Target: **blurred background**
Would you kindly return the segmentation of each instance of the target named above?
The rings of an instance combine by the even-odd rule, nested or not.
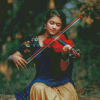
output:
[[[83,16],[81,20],[79,21],[66,32],[67,36],[74,41],[74,44],[76,49],[80,49],[82,53],[80,59],[76,60],[74,60],[73,79],[75,84],[75,87],[79,97],[85,97],[90,96],[100,97],[100,68],[100,15],[100,0],[4,0],[0,1],[0,94],[11,95],[13,95],[17,92],[24,90],[32,80],[33,79],[36,72],[35,68],[33,67],[33,63],[31,63],[25,68],[18,71],[14,64],[13,67],[7,63],[7,57],[15,52],[16,52],[26,36],[31,34],[35,35],[40,31],[43,19],[44,19],[44,14],[47,10],[55,8],[62,10],[65,13],[66,17],[66,23],[67,25],[73,21],[76,18],[81,15]]]

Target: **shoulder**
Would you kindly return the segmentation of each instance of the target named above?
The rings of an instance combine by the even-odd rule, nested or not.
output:
[[[23,45],[25,45],[27,47],[39,47],[39,45],[38,36],[28,35],[24,40]]]
[[[38,37],[37,36],[29,35],[24,38],[24,43],[30,43],[33,42],[31,43],[38,41]]]
[[[33,37],[34,39],[33,35],[29,35],[25,37],[24,40],[25,41],[31,40]]]

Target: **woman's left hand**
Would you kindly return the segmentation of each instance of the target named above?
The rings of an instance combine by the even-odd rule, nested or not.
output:
[[[67,68],[69,64],[69,55],[68,55],[70,52],[72,48],[70,45],[65,45],[62,49],[62,55],[61,66],[60,64],[61,68],[62,71],[66,71]]]
[[[62,48],[63,52],[62,50],[62,55],[63,57],[69,54],[72,48],[70,45],[66,45]]]

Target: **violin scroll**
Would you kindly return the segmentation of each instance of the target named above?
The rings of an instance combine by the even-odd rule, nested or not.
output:
[[[69,52],[69,57],[72,58],[80,58],[81,51],[80,50],[80,49],[75,50],[73,47],[70,54]]]

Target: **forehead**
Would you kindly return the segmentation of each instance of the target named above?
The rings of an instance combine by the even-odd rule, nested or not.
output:
[[[48,21],[53,21],[57,23],[62,23],[61,19],[59,18],[61,17],[55,16],[51,17]]]

